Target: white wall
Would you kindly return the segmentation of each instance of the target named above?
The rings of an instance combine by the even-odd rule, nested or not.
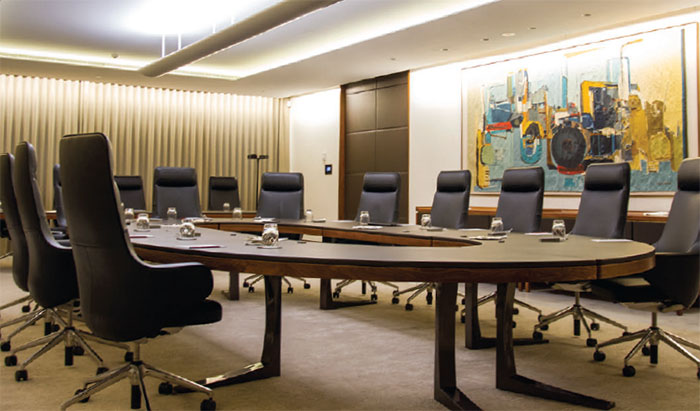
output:
[[[313,210],[315,218],[338,219],[338,168],[340,125],[340,88],[307,95],[291,98],[290,121],[290,171],[303,173],[305,186],[305,207]],[[333,164],[333,175],[324,175],[324,164]]]
[[[455,64],[410,72],[409,91],[409,222],[414,222],[415,206],[430,206],[435,192],[437,175],[441,170],[457,170],[461,168],[461,101],[460,68]]]

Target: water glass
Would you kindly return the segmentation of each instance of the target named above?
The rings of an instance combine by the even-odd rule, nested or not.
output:
[[[268,246],[275,246],[278,244],[279,236],[278,227],[276,223],[265,223],[262,234],[262,241],[263,245]]]
[[[431,215],[429,214],[422,214],[421,216],[420,225],[421,223],[421,228],[426,229],[430,227],[431,227]]]
[[[231,210],[230,203],[226,202],[224,202],[223,205],[223,211],[229,211]]]
[[[305,212],[305,221],[308,222],[312,222],[313,220],[313,213],[311,209],[307,209]]]
[[[125,209],[124,210],[124,217],[127,222],[129,222],[135,218],[134,208],[127,208]]]
[[[566,228],[564,220],[553,220],[552,229],[552,234],[554,237],[565,238],[567,237],[566,230]]]
[[[186,223],[181,224],[179,229],[179,233],[181,237],[186,238],[191,238],[195,237],[196,229],[195,225],[191,222],[184,222]]]
[[[360,225],[366,226],[367,225],[370,223],[370,218],[369,211],[361,211],[360,214],[359,221]]]
[[[497,232],[502,232],[504,231],[504,227],[503,222],[501,217],[493,217],[491,221],[490,230],[490,231],[494,233]]]
[[[233,209],[233,213],[232,215],[234,219],[242,219],[243,215],[242,213],[242,209],[240,207],[236,207]]]
[[[138,230],[145,231],[150,229],[150,222],[148,214],[144,213],[139,213],[136,222],[136,229]]]
[[[176,207],[168,207],[167,209],[166,216],[167,214],[167,219],[172,222],[176,222],[177,218],[177,212]]]

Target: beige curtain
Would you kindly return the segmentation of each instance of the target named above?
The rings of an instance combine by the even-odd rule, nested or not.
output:
[[[115,160],[115,175],[141,175],[144,181],[147,203],[151,198],[153,170],[156,166],[173,166],[194,167],[197,172],[203,210],[208,206],[208,176],[234,176],[238,178],[243,209],[253,209],[257,192],[255,178],[255,161],[246,159],[252,153],[269,155],[269,159],[261,162],[261,171],[287,171],[289,166],[288,108],[286,99],[160,89],[88,82],[0,75],[0,124],[2,152],[12,152],[20,141],[29,141],[36,147],[39,158],[39,175],[40,190],[47,210],[52,208],[52,167],[58,160],[58,140],[65,134],[98,131],[107,135],[112,143]]]

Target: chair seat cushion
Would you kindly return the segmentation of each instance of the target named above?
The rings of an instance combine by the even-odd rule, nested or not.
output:
[[[603,298],[609,301],[614,301],[619,303],[640,302],[655,302],[664,301],[664,295],[647,283],[643,284],[645,281],[637,276],[632,278],[642,280],[638,284],[630,284],[629,280],[623,277],[619,279],[599,280],[592,282],[591,289],[594,294]]]
[[[204,300],[194,305],[171,307],[165,314],[166,316],[164,322],[163,327],[178,327],[190,325],[207,324],[214,323],[220,321],[222,317],[222,307],[218,302],[211,300]]]

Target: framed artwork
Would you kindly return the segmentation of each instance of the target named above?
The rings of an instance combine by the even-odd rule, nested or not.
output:
[[[503,170],[511,167],[540,166],[545,170],[545,187],[548,192],[578,192],[582,190],[585,171],[590,163],[629,162],[631,169],[631,186],[633,193],[676,191],[676,173],[682,159],[698,155],[697,116],[698,76],[697,23],[692,23],[481,65],[462,70],[463,164],[474,174],[474,192],[499,192]]]

